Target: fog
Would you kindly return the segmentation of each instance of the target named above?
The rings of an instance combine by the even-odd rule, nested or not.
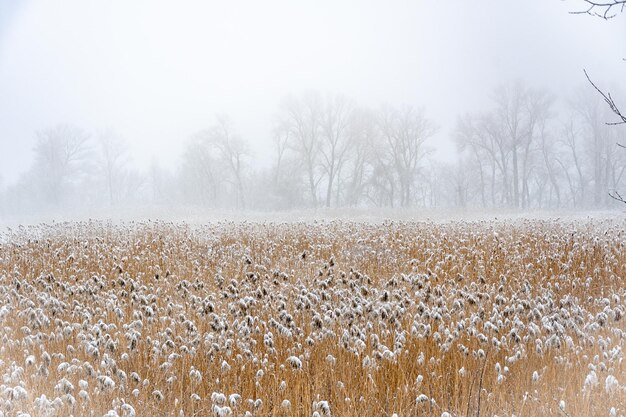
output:
[[[588,10],[587,2],[574,0],[476,1],[471,2],[399,1],[279,1],[250,2],[82,1],[4,1],[0,6],[0,216],[6,219],[117,215],[121,212],[154,213],[226,211],[263,212],[336,208],[508,210],[605,210],[625,207],[613,198],[626,188],[626,150],[618,147],[626,132],[624,125],[605,125],[619,120],[585,78],[584,68],[596,84],[626,107],[626,14],[615,8],[611,19],[571,12]]]

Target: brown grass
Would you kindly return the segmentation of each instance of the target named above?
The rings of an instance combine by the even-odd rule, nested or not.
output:
[[[312,416],[314,401],[328,401],[333,416],[439,416],[445,411],[456,416],[608,416],[613,406],[617,416],[626,414],[626,367],[622,361],[626,328],[620,314],[626,310],[626,223],[613,221],[562,222],[530,221],[432,224],[399,222],[376,224],[333,222],[286,224],[224,223],[200,227],[160,222],[131,223],[121,226],[92,222],[21,228],[6,234],[0,252],[0,327],[1,410],[8,417],[24,412],[46,415],[34,402],[40,395],[63,401],[54,415],[103,415],[111,409],[123,417],[122,400],[132,406],[138,416],[213,416],[212,392],[241,395],[242,401],[231,409],[233,416]],[[130,350],[129,325],[138,319],[143,323],[135,350]],[[72,383],[75,402],[54,387],[64,377]],[[97,375],[109,375],[116,384],[112,391],[98,389]],[[583,389],[590,368],[594,368],[600,385]],[[16,400],[9,389],[21,385],[27,390],[27,397]],[[80,379],[88,382],[89,401],[79,399]],[[610,374],[620,382],[613,392],[605,391],[605,381]],[[292,369],[286,358],[293,355],[301,358],[302,369]],[[192,367],[202,372],[202,382],[194,382],[189,374]],[[499,383],[496,362],[509,370]],[[146,386],[131,379],[132,371],[148,381]],[[263,344],[267,333],[273,333],[273,349]],[[430,325],[430,333],[419,336],[419,325]],[[49,367],[41,359],[45,351],[53,357]],[[262,399],[262,406],[255,410],[248,400]],[[162,402],[152,397],[154,389],[163,392]],[[422,394],[433,400],[417,404],[416,398]],[[284,399],[291,401],[290,411],[280,407]],[[63,361],[71,365],[69,370],[57,370]],[[27,356],[35,355],[35,364],[26,365]],[[85,363],[93,365],[95,375],[87,373]],[[322,329],[313,324],[316,316],[322,320]],[[225,360],[231,368],[226,373],[221,367]],[[515,326],[519,340],[510,332]],[[541,379],[532,381],[535,370]],[[544,346],[538,353],[537,340]]]

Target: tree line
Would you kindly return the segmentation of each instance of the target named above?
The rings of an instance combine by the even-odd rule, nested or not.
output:
[[[143,204],[160,205],[186,205],[217,209],[262,210],[332,207],[456,207],[534,209],[575,208],[604,208],[612,205],[610,193],[620,189],[626,169],[626,152],[616,151],[625,128],[607,125],[612,113],[599,96],[589,89],[581,90],[568,100],[558,100],[548,92],[533,88],[519,81],[499,86],[492,92],[490,109],[460,116],[452,133],[456,147],[455,163],[438,161],[432,154],[438,126],[423,109],[410,106],[367,108],[344,96],[310,92],[286,98],[277,110],[272,135],[272,161],[266,167],[257,164],[248,144],[227,116],[217,116],[211,126],[186,139],[181,159],[174,171],[165,169],[156,162],[144,171],[135,168],[125,140],[111,128],[91,133],[72,125],[62,124],[38,132],[32,167],[0,194],[0,210],[7,214],[72,207],[134,206]]]

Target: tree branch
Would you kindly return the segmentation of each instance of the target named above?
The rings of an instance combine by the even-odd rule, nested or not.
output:
[[[611,192],[609,192],[609,196],[615,200],[626,204],[626,199],[622,196],[621,196],[619,192],[615,191]]]
[[[607,125],[615,125],[626,124],[626,115],[622,114],[620,110],[612,97],[610,93],[605,93],[597,87],[595,83],[591,79],[588,74],[586,70],[583,70],[586,77],[589,82],[594,88],[603,98],[610,108],[613,113],[618,116],[620,120],[617,122],[608,122]],[[626,2],[626,0],[623,1]]]
[[[608,0],[604,1],[584,0],[588,7],[586,10],[583,10],[569,13],[574,14],[586,14],[594,16],[599,17],[606,20],[610,19],[616,16],[617,14],[626,10],[626,0]]]

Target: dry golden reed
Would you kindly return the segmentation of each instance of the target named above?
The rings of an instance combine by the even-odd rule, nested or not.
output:
[[[92,222],[22,227],[0,235],[0,416],[399,416],[622,416],[626,414],[626,366],[624,360],[626,296],[626,223],[617,220],[557,221],[520,220],[516,221],[431,223],[401,222],[221,223],[203,226],[160,222],[143,222],[120,225]]]

